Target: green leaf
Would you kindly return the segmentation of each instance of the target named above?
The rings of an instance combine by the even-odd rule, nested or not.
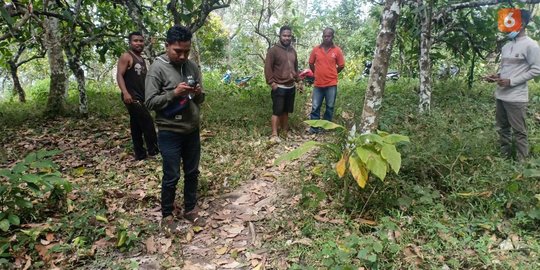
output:
[[[326,120],[305,120],[307,121],[303,121],[312,127],[322,128],[326,130],[340,129],[344,130],[345,128],[342,126]]]
[[[105,216],[97,215],[95,217],[97,221],[100,221],[106,223],[110,222],[108,220]]]
[[[25,172],[25,171],[29,169],[28,168],[27,166],[21,163],[17,163],[13,168],[12,171],[13,173],[18,174]]]
[[[377,253],[381,253],[383,249],[383,247],[381,243],[377,241],[378,242],[374,242],[373,246],[373,250]]]
[[[395,146],[391,144],[385,143],[382,148],[381,151],[381,156],[389,163],[391,168],[393,169],[396,174],[398,174],[401,166],[401,154],[397,151]]]
[[[536,208],[532,209],[527,213],[529,217],[533,219],[540,220],[540,210],[539,208]]]
[[[186,0],[184,1],[185,5],[185,6],[188,10],[192,11],[194,6],[194,2],[191,0]]]
[[[359,142],[361,144],[369,144],[374,142],[380,144],[384,143],[383,142],[383,140],[381,136],[376,134],[370,133],[366,133],[368,134],[363,134],[359,136],[357,142]]]
[[[42,161],[37,161],[32,163],[31,166],[32,168],[39,169],[48,169],[55,168],[55,164],[52,161],[48,160],[40,160]]]
[[[21,198],[19,198],[15,200],[15,202],[19,207],[28,208],[32,208],[33,206],[31,202]]]
[[[61,151],[57,149],[53,150],[41,150],[36,153],[38,159],[42,159],[46,157],[51,157],[56,155],[60,153],[61,153]]]
[[[41,182],[42,180],[40,176],[33,174],[26,174],[21,177],[22,182],[23,181],[29,183],[33,183],[37,184]]]
[[[6,169],[0,169],[0,176],[4,176],[8,178],[10,178],[12,175],[11,171]]]
[[[10,223],[8,219],[4,219],[0,221],[0,229],[5,232],[9,231]]]
[[[370,146],[361,146],[356,148],[356,152],[358,156],[359,156],[363,163],[367,164],[368,160],[373,156],[378,156],[379,154]]]
[[[390,144],[395,144],[401,142],[410,142],[409,137],[407,136],[396,134],[391,134],[387,136],[385,136],[383,137],[383,141]]]
[[[117,245],[117,247],[120,247],[124,245],[127,239],[127,232],[124,230],[120,230],[122,231],[119,231],[117,238],[118,238]]]
[[[277,159],[275,160],[274,164],[279,164],[283,162],[284,161],[291,161],[297,159],[314,148],[319,146],[322,144],[321,143],[313,141],[308,141],[296,149],[281,156]]]
[[[4,19],[9,25],[13,25],[15,23],[12,17],[10,16],[8,11],[7,10],[4,6],[5,5],[0,5],[0,11],[1,15]]]
[[[10,224],[18,226],[19,224],[20,226],[20,220],[18,216],[13,214],[9,214],[8,219],[10,223]]]
[[[375,156],[371,156],[371,157],[367,162],[366,164],[369,171],[379,178],[379,179],[384,180],[385,177],[387,172],[387,163],[381,156],[377,155]]]
[[[36,161],[37,159],[37,154],[35,153],[31,153],[29,154],[24,158],[24,162],[27,164],[29,164]]]

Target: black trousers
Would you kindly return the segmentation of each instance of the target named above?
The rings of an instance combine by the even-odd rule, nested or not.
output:
[[[187,212],[195,208],[197,201],[197,193],[199,170],[199,165],[201,149],[199,129],[189,134],[182,134],[170,131],[160,130],[158,134],[163,164],[163,173],[161,195],[162,216],[166,217],[172,214],[174,206],[174,202],[176,194],[177,185],[180,178],[180,168],[181,164],[184,174],[184,211]]]
[[[155,155],[159,152],[156,133],[153,120],[148,110],[141,101],[136,101],[126,106],[130,116],[130,126],[135,158],[139,160],[147,157],[147,155]],[[144,143],[146,141],[146,148],[145,150]]]

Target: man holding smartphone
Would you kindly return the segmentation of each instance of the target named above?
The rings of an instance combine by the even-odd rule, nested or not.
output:
[[[537,42],[527,36],[525,28],[530,20],[530,11],[523,9],[519,11],[521,19],[521,25],[518,31],[514,31],[508,34],[509,41],[503,46],[501,53],[501,62],[498,74],[495,74],[484,77],[485,81],[497,83],[497,87],[495,91],[496,105],[496,122],[500,140],[500,148],[502,153],[505,158],[513,158],[513,153],[512,132],[515,140],[515,150],[518,161],[525,161],[529,154],[529,148],[527,134],[526,116],[528,101],[528,87],[527,82],[535,77],[540,75],[540,48]]]
[[[201,149],[199,132],[200,122],[200,105],[204,100],[204,95],[201,83],[201,73],[196,63],[188,59],[191,46],[192,32],[186,27],[175,25],[167,31],[166,44],[166,53],[158,57],[150,67],[146,80],[146,104],[148,108],[156,111],[156,124],[158,128],[158,141],[163,159],[163,173],[161,193],[162,223],[166,229],[175,230],[176,223],[173,216],[174,204],[176,193],[176,187],[180,178],[180,163],[184,173],[184,218],[192,222],[198,221],[198,212],[196,207],[200,154]]]

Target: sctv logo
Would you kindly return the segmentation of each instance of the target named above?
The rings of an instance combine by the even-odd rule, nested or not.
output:
[[[505,9],[500,9],[498,12],[498,29],[502,32],[515,32],[520,31],[520,30],[522,26],[522,18],[520,9],[512,8],[503,8]]]

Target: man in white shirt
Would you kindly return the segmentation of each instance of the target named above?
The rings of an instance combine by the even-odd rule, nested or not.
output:
[[[528,89],[527,82],[535,77],[540,75],[540,48],[537,42],[527,36],[525,29],[530,19],[530,12],[521,8],[521,28],[517,31],[508,34],[509,41],[503,46],[501,54],[501,61],[498,74],[491,75],[484,78],[488,81],[497,83],[497,87],[495,92],[496,104],[496,121],[498,132],[500,137],[501,151],[505,158],[513,158],[512,131],[515,139],[515,150],[518,161],[525,161],[529,153],[529,147],[527,137],[527,132],[526,117],[528,101]]]

